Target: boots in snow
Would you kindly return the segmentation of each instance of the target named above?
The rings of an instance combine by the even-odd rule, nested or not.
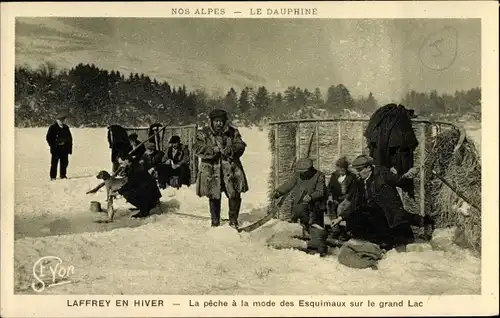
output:
[[[211,217],[211,226],[214,227],[218,227],[220,224],[221,201],[220,199],[219,199],[209,199],[209,206]]]
[[[307,244],[308,249],[314,251],[319,252],[321,258],[327,255],[327,249],[326,240],[328,236],[328,232],[324,229],[316,225],[314,225],[310,227],[310,232],[311,238],[309,242]]]
[[[233,199],[229,199],[229,225],[237,230],[239,225],[238,223],[238,219],[242,200],[240,199],[242,198],[231,198]]]

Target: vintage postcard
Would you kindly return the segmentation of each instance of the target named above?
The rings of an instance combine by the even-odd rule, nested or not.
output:
[[[1,243],[1,317],[112,317],[367,316],[498,315],[498,3],[491,1],[300,2],[123,2],[1,3]]]

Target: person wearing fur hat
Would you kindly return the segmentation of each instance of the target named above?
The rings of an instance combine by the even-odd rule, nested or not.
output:
[[[56,122],[49,127],[46,136],[46,140],[49,146],[51,155],[50,174],[50,179],[55,181],[57,174],[57,167],[59,163],[59,166],[60,179],[67,179],[67,169],[69,162],[68,156],[72,154],[73,140],[71,132],[69,128],[65,123],[66,116],[68,115],[64,112],[57,114]]]
[[[207,197],[209,200],[209,206],[211,217],[211,223],[213,227],[220,226],[221,200],[222,193],[224,192],[229,202],[229,220],[230,226],[237,228],[239,215],[241,204],[241,194],[249,190],[247,179],[240,159],[244,153],[246,146],[237,128],[229,125],[227,111],[220,109],[215,109],[209,115],[209,125],[198,130],[196,136],[196,140],[194,146],[194,151],[200,160],[200,164],[197,179],[196,190],[198,197]]]
[[[417,169],[413,168],[403,175],[399,176],[387,167],[373,165],[373,159],[367,155],[361,155],[353,160],[352,166],[359,174],[349,207],[340,213],[339,217],[334,221],[337,223],[345,219],[347,229],[353,237],[366,240],[379,245],[386,250],[394,248],[399,249],[414,241],[414,235],[410,225],[420,226],[434,224],[429,216],[423,217],[407,212],[404,208],[403,203],[397,191],[396,187],[403,178],[414,178]]]
[[[314,168],[312,160],[308,158],[302,158],[297,161],[296,168],[296,174],[290,179],[276,189],[273,196],[276,199],[291,191],[293,200],[292,205],[293,221],[300,221],[305,234],[309,234],[311,239],[308,242],[308,251],[313,252],[319,252],[321,257],[326,256],[327,251],[326,240],[328,234],[324,227],[324,215],[326,208],[327,189],[325,182],[325,175]]]

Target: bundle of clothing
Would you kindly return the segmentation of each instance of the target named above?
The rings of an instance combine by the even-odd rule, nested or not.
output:
[[[415,117],[414,110],[410,109],[406,109],[404,105],[387,104],[376,111],[371,117],[363,136],[367,139],[370,155],[373,159],[373,164],[379,166],[396,169],[398,175],[401,176],[414,166],[414,151],[419,144],[412,126],[411,119]],[[415,194],[415,189],[413,181],[410,178],[401,182],[400,187],[405,192],[414,200]]]

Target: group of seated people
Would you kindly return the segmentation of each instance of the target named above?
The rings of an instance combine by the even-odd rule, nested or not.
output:
[[[126,182],[115,193],[121,195],[131,204],[137,208],[139,212],[131,217],[137,218],[146,217],[150,212],[158,203],[161,196],[160,189],[171,187],[178,189],[184,185],[190,186],[191,181],[190,164],[190,153],[188,147],[182,144],[179,136],[175,135],[171,137],[165,153],[153,142],[148,141],[144,143],[138,139],[137,133],[133,133],[128,136],[130,147],[124,147],[122,151],[118,151],[113,158],[113,172],[117,172],[117,177],[122,178],[126,178]]]
[[[367,155],[360,155],[350,164],[344,156],[336,162],[335,169],[327,185],[325,181],[325,175],[313,167],[313,160],[306,158],[298,159],[296,167],[296,174],[289,180],[277,188],[273,194],[274,198],[279,198],[289,192],[294,193],[292,204],[292,222],[300,222],[303,229],[303,234],[308,240],[307,252],[318,253],[322,256],[326,256],[328,238],[338,241],[346,241],[352,238],[360,239],[374,243],[386,250],[394,248],[399,249],[414,241],[414,235],[411,226],[421,226],[433,224],[431,217],[413,214],[406,211],[399,193],[397,189],[402,181],[410,180],[415,177],[417,169],[413,168],[406,173],[399,176],[394,168],[389,168],[373,164],[373,159]],[[325,214],[332,220],[331,224],[325,224]]]

